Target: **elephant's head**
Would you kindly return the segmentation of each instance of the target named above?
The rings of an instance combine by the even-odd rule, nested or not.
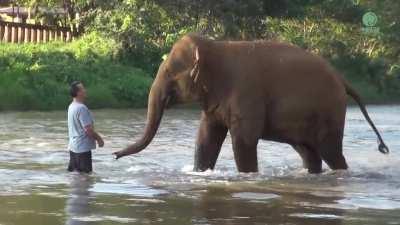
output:
[[[193,35],[187,35],[175,43],[167,58],[161,63],[155,79],[151,87],[148,99],[148,106],[147,121],[143,136],[135,143],[129,146],[123,150],[115,153],[117,159],[121,157],[139,152],[148,146],[149,143],[151,142],[157,131],[165,108],[177,103],[198,101],[200,97],[200,92],[199,92],[196,84],[199,78],[201,59],[201,49],[203,49],[207,41]]]

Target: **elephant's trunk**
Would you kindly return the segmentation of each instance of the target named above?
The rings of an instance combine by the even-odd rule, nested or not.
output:
[[[113,153],[116,155],[117,159],[124,156],[140,152],[141,151],[148,146],[154,137],[159,127],[162,117],[165,106],[168,100],[168,96],[165,93],[167,92],[161,88],[160,88],[158,79],[156,77],[156,81],[153,84],[151,88],[148,101],[148,105],[147,120],[144,133],[142,137],[135,143],[129,146],[123,150],[119,152]]]

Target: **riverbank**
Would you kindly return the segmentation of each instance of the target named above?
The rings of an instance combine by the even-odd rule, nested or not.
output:
[[[139,108],[146,107],[148,91],[152,82],[153,72],[149,72],[131,65],[136,65],[118,55],[121,48],[118,43],[111,39],[105,38],[96,33],[90,33],[70,43],[57,42],[42,44],[27,44],[21,45],[4,43],[0,45],[0,69],[0,110],[59,110],[65,109],[70,100],[68,93],[68,84],[75,80],[80,80],[87,86],[89,97],[88,105],[92,108]],[[366,81],[361,72],[341,63],[343,59],[332,62],[345,76],[366,102],[376,104],[387,104],[400,103],[400,95],[384,90],[380,90],[378,86]],[[362,74],[358,76],[353,74]]]
[[[118,44],[112,40],[104,38],[94,32],[70,43],[57,42],[42,44],[25,44],[21,45],[4,43],[0,45],[0,100],[0,110],[48,110],[65,109],[70,99],[68,92],[68,84],[75,80],[80,80],[87,86],[89,97],[89,105],[93,108],[112,108],[145,107],[147,102],[147,93],[152,81],[151,76],[141,69],[118,62]]]

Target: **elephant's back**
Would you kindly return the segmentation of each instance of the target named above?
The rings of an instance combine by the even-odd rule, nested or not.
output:
[[[331,104],[339,104],[344,98],[346,94],[345,89],[339,74],[335,70],[326,60],[319,56],[308,52],[298,47],[294,46],[282,45],[278,44],[267,47],[267,51],[271,52],[262,59],[264,65],[260,73],[261,77],[265,78],[264,82],[271,94],[283,95],[287,97],[291,96],[294,98],[305,98],[311,101],[319,102],[320,101],[332,101]]]
[[[297,46],[288,43],[269,41],[228,41],[224,42],[217,42],[215,50],[218,54],[218,57],[222,59],[221,63],[227,67],[231,68],[230,72],[241,76],[245,79],[262,78],[270,81],[282,79],[302,80],[310,78],[317,79],[335,79],[336,73],[325,59],[315,54],[309,52]]]
[[[244,41],[242,42],[225,42],[230,47],[225,49],[227,62],[222,63],[233,77],[236,87],[249,94],[258,89],[263,89],[263,97],[274,96],[281,96],[285,98],[292,96],[296,98],[299,97],[305,97],[316,100],[327,95],[342,100],[345,95],[345,90],[339,74],[332,68],[326,60],[319,56],[293,45],[284,43],[267,41],[260,41],[250,42]]]
[[[340,129],[344,122],[346,103],[346,92],[338,73],[323,59],[298,47],[283,43],[267,42],[238,42],[230,44],[233,49],[230,55],[234,62],[231,71],[234,82],[238,103],[252,109],[251,115],[255,115],[255,109],[265,111],[265,136],[275,140],[286,142],[296,142],[296,139],[304,139],[303,135],[318,129],[317,127],[336,126]],[[255,107],[248,106],[254,102],[259,104]],[[283,134],[285,135],[271,137],[271,134]]]

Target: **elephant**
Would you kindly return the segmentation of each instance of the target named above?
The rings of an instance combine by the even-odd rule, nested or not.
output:
[[[353,98],[378,138],[379,151],[386,154],[389,150],[368,114],[362,99],[344,78],[323,58],[294,45],[276,41],[218,41],[196,34],[186,34],[174,44],[166,59],[162,62],[150,90],[148,101],[147,121],[143,136],[135,143],[118,152],[114,152],[116,159],[139,152],[148,146],[156,134],[165,109],[180,103],[194,102],[199,104],[202,110],[195,148],[194,171],[203,171],[214,168],[223,143],[229,130],[232,141],[232,145],[236,167],[239,172],[258,172],[257,147],[259,139],[290,144],[302,159],[304,168],[310,173],[322,173],[322,160],[333,170],[348,168],[342,149],[347,99],[347,94]]]

